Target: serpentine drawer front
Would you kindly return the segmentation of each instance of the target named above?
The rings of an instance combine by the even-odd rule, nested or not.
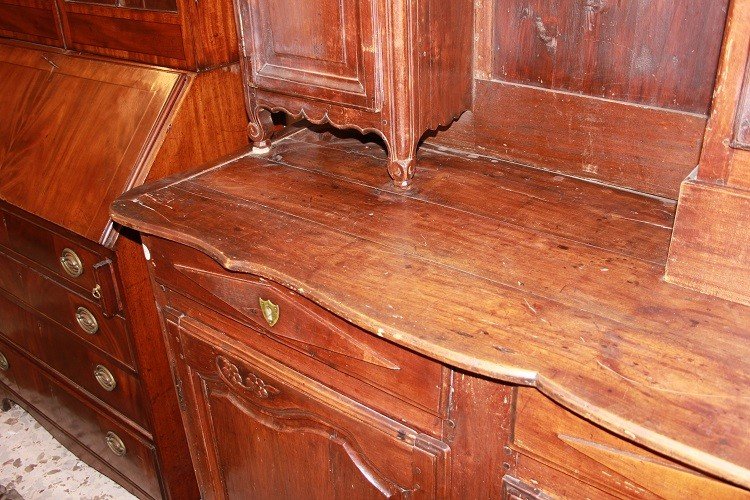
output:
[[[292,291],[255,276],[230,273],[204,255],[164,240],[149,240],[149,248],[156,279],[164,285],[163,295],[165,304],[183,313],[199,318],[258,351],[286,363],[293,359],[302,361],[294,368],[313,378],[325,377],[326,383],[354,397],[363,395],[362,390],[368,390],[368,402],[395,416],[401,416],[404,411],[422,415],[418,418],[429,427],[436,426],[437,418],[444,415],[449,385],[449,371],[440,364],[385,341],[352,325]]]

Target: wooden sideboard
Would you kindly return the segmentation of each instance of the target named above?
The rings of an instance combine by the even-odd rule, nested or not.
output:
[[[448,125],[471,106],[471,61],[473,17],[473,3],[469,0],[442,1],[384,0],[234,0],[238,27],[241,34],[241,55],[246,83],[247,106],[250,117],[249,134],[258,149],[269,148],[272,128],[270,111],[280,111],[318,123],[330,123],[338,127],[378,133],[384,140],[388,151],[388,171],[396,186],[408,187],[415,170],[414,160],[418,143],[426,131]]]
[[[195,498],[195,481],[177,405],[152,296],[147,292],[149,280],[138,236],[114,225],[109,215],[109,203],[122,192],[146,181],[226,155],[247,146],[241,79],[237,65],[199,75],[30,47],[20,44],[0,43],[0,107],[5,111],[0,126],[0,316],[0,395],[4,407],[11,401],[20,404],[76,455],[142,498]],[[211,130],[212,142],[201,140]]]
[[[383,181],[384,149],[357,139],[304,131],[277,142],[268,158],[247,156],[133,190],[113,203],[113,219],[144,234],[147,256],[202,498],[329,498],[333,497],[390,498],[750,498],[750,436],[748,432],[748,307],[667,284],[662,279],[676,203],[494,160],[450,153],[428,146],[420,150],[421,174],[415,190],[405,192]]]

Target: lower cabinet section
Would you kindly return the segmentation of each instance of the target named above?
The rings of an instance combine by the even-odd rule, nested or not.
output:
[[[511,448],[515,451],[510,483],[507,476],[505,483],[506,498],[654,498],[675,499],[696,498],[729,499],[750,498],[748,492],[706,476],[701,473],[613,434],[567,410],[532,388],[519,388],[517,392],[515,422]]]
[[[184,396],[188,437],[204,499],[219,498],[248,498],[259,499],[282,498],[446,498],[450,485],[450,449],[446,444],[376,412],[262,354],[244,349],[221,333],[195,320],[167,312],[167,326],[173,346],[180,356],[178,385]]]
[[[28,411],[65,446],[93,467],[116,480],[135,495],[144,498],[161,498],[159,471],[153,443],[148,435],[143,435],[130,424],[111,415],[102,407],[83,397],[34,363],[23,354],[0,339],[0,398],[5,406],[9,400],[18,403]]]

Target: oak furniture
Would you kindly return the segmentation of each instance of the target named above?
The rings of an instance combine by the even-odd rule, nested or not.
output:
[[[552,498],[750,498],[749,373],[749,307],[665,283],[662,279],[676,203],[495,160],[450,153],[428,145],[420,150],[419,191],[403,191],[381,181],[382,148],[356,139],[304,131],[276,143],[269,157],[242,156],[197,173],[158,181],[125,194],[113,204],[113,219],[142,233],[202,498]]]
[[[228,154],[247,145],[241,83],[237,66],[194,74],[36,48],[17,43],[0,43],[0,196],[0,388],[0,399],[5,407],[12,401],[21,405],[76,455],[142,498],[196,498],[197,490],[157,318],[147,274],[138,237],[114,225],[109,215],[109,203],[122,192],[145,182]],[[211,131],[212,142],[202,140]]]
[[[241,43],[241,58],[246,85],[250,137],[261,151],[269,147],[272,129],[270,111],[280,111],[318,123],[328,122],[340,128],[353,128],[363,132],[375,132],[384,139],[388,152],[388,171],[396,186],[408,187],[415,170],[414,159],[418,143],[425,132],[449,124],[471,106],[471,64],[473,16],[473,1],[413,0],[234,0]]]

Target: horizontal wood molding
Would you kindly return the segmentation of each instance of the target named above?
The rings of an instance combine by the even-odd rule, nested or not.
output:
[[[468,113],[452,126],[429,141],[440,145],[482,152],[492,156],[673,199],[677,198],[680,184],[698,163],[706,120],[703,116],[577,94],[497,81],[477,80],[473,113]]]
[[[750,192],[691,180],[686,182],[682,187],[668,261],[665,279],[669,282],[750,306],[750,231]]]

